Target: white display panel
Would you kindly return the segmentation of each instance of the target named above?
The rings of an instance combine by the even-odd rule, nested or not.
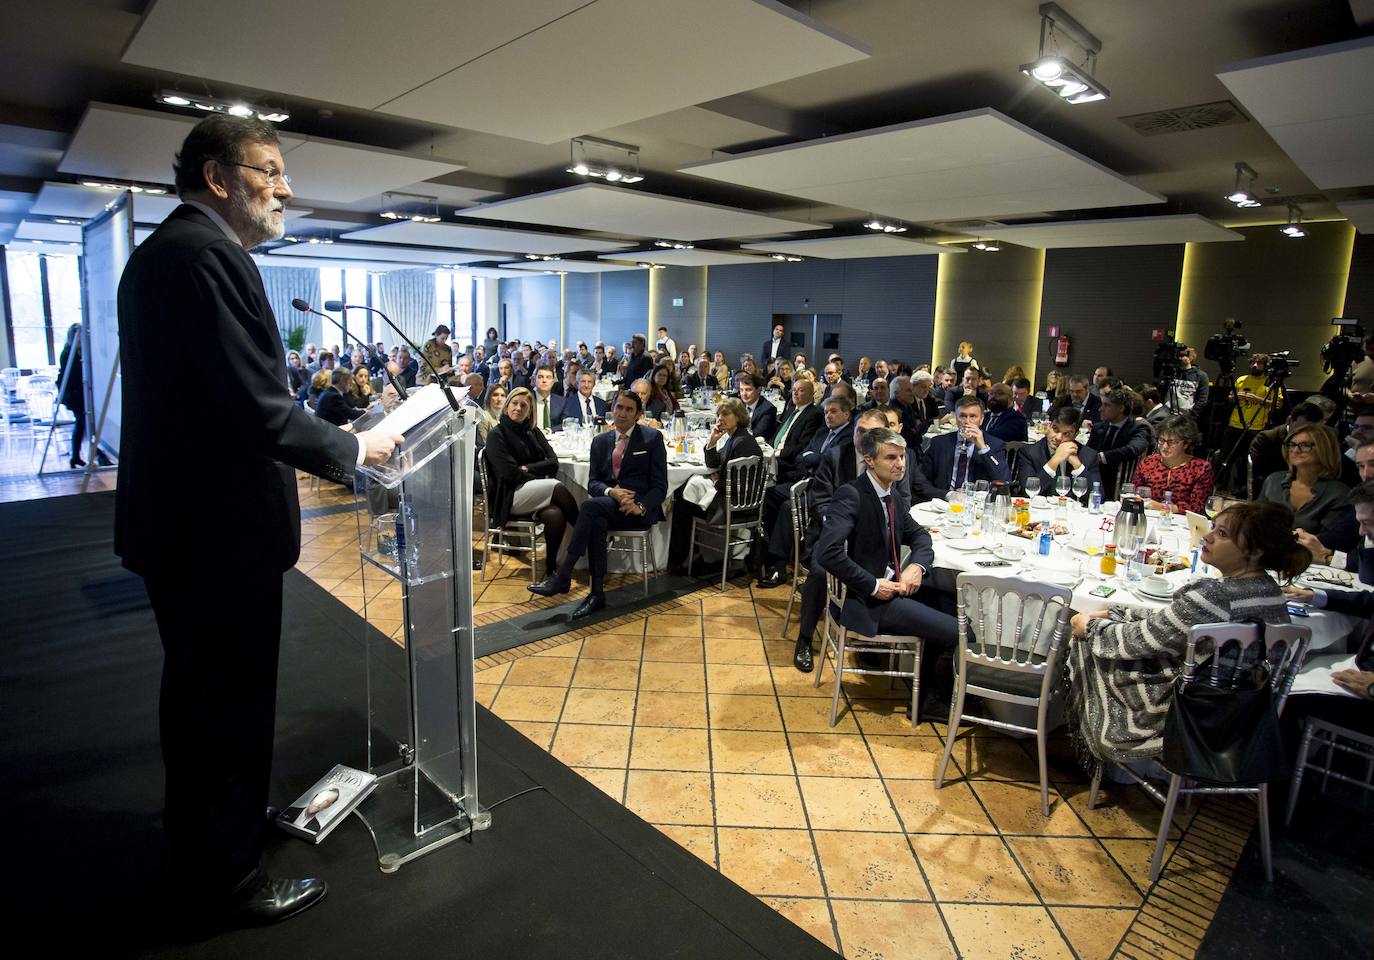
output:
[[[109,210],[84,225],[81,270],[84,311],[84,344],[86,407],[93,436],[98,435],[101,449],[118,458],[122,412],[121,403],[122,395],[119,366],[119,337],[117,299],[119,281],[133,248],[133,213],[130,195],[126,194]]]

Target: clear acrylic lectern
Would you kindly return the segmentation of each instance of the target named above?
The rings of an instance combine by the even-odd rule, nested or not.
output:
[[[442,845],[490,825],[491,815],[478,802],[475,724],[471,561],[475,410],[444,408],[405,432],[406,441],[386,464],[358,470],[359,538],[363,572],[364,616],[382,629],[367,629],[368,769],[379,777],[378,786],[358,809],[374,838],[382,872],[387,872]],[[363,431],[383,418],[371,412],[354,423]],[[399,617],[401,631],[394,640],[386,626]]]

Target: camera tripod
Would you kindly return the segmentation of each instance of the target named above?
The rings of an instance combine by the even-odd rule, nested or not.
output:
[[[1255,434],[1275,422],[1285,419],[1290,407],[1284,381],[1286,374],[1271,370],[1265,373],[1265,386],[1268,393],[1267,402],[1247,412],[1239,396],[1233,371],[1223,374],[1222,381],[1225,385],[1225,402],[1216,406],[1225,412],[1221,440],[1213,454],[1213,469],[1217,484],[1231,480],[1230,474],[1237,454],[1243,445],[1248,465],[1249,445]],[[1229,451],[1222,455],[1230,430],[1236,429],[1229,426],[1229,412],[1239,409],[1242,426]],[[1252,494],[1248,470],[1244,485],[1248,499]],[[1253,421],[1263,413],[1263,422],[1257,424]]]

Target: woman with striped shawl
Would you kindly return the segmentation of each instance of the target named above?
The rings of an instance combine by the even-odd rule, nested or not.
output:
[[[1292,512],[1280,505],[1249,502],[1234,505],[1219,513],[1202,545],[1202,559],[1221,572],[1221,579],[1200,579],[1178,590],[1168,608],[1149,611],[1115,609],[1078,614],[1073,618],[1068,660],[1076,740],[1096,759],[1124,763],[1152,758],[1161,753],[1164,723],[1183,664],[1191,628],[1199,623],[1240,622],[1288,623],[1289,618],[1280,587],[1267,571],[1276,571],[1285,582],[1304,570],[1311,560],[1294,536]]]

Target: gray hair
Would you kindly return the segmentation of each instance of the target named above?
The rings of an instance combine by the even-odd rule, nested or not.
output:
[[[865,432],[859,441],[859,453],[865,457],[876,457],[881,446],[891,445],[905,450],[907,445],[903,437],[897,432],[886,427],[872,429]]]
[[[889,386],[891,394],[896,394],[912,383],[912,377],[907,375],[899,375],[890,379]]]
[[[910,378],[913,383],[925,381],[933,383],[934,377],[928,370],[922,369],[914,373]]]
[[[1087,376],[1079,374],[1075,374],[1068,377],[1068,382],[1072,385],[1084,386],[1085,387],[1089,385],[1090,381]]]
[[[1330,398],[1324,395],[1318,394],[1314,394],[1306,398],[1305,402],[1313,405],[1319,408],[1322,412],[1324,418],[1328,418],[1335,412],[1336,408],[1335,402]]]

